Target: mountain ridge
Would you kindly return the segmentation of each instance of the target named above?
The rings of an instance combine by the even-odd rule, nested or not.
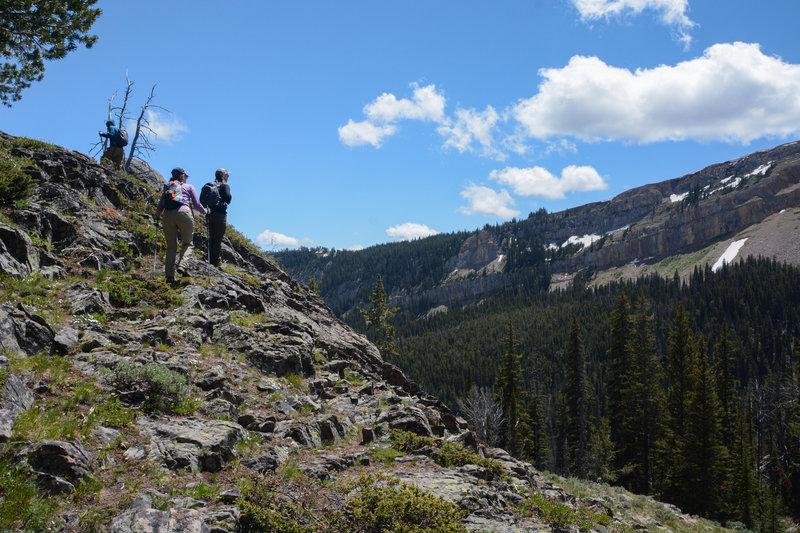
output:
[[[509,259],[514,253],[524,268],[545,262],[549,272],[548,283],[552,289],[569,285],[577,273],[589,269],[595,281],[636,277],[655,270],[671,276],[674,272],[665,272],[656,265],[668,258],[691,255],[748,231],[759,238],[745,243],[735,260],[752,256],[774,257],[791,264],[800,264],[800,249],[788,228],[800,219],[797,209],[800,205],[800,143],[792,142],[725,162],[711,165],[699,171],[626,191],[609,200],[584,205],[553,213],[538,210],[523,220],[449,236],[462,238],[457,252],[439,251],[442,277],[425,286],[399,283],[383,275],[390,301],[400,307],[455,305],[472,302],[519,282],[510,275]],[[307,283],[314,278],[326,300],[338,314],[346,314],[365,302],[378,269],[354,258],[370,254],[370,261],[379,264],[391,262],[392,251],[415,244],[395,243],[355,252],[316,251],[316,255],[300,260],[301,252],[289,251],[276,253],[275,258],[293,275]],[[352,263],[345,273],[329,283],[326,278],[341,256]],[[784,214],[788,221],[771,225],[778,233],[758,232],[758,225],[779,214]],[[685,280],[700,261],[679,268],[679,273]],[[448,237],[435,236],[413,241],[419,245]],[[723,254],[717,250],[718,256],[704,258],[712,264]],[[414,269],[416,265],[410,263],[400,268]],[[547,253],[532,249],[544,246]]]

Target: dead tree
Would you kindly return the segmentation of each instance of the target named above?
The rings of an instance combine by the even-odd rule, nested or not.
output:
[[[128,149],[128,155],[123,166],[124,172],[130,172],[130,168],[133,158],[137,156],[141,159],[148,157],[151,152],[155,150],[151,137],[158,134],[151,127],[147,114],[148,110],[157,109],[169,112],[166,108],[151,103],[155,97],[155,85],[153,85],[149,96],[140,111],[136,124],[136,128]],[[123,128],[123,124],[128,120],[128,107],[132,93],[133,83],[126,73],[126,91],[121,106],[117,107],[113,106],[113,102],[117,94],[116,90],[109,99],[108,110],[108,120],[113,120],[115,112],[119,128]],[[109,139],[101,138],[102,139],[93,145],[90,151],[90,155],[102,155],[105,151]]]
[[[156,85],[154,84],[151,89],[150,95],[141,109],[136,124],[135,132],[132,141],[130,145],[128,157],[124,165],[124,170],[128,173],[134,156],[138,156],[142,159],[146,158],[155,148],[151,140],[151,135],[157,136],[157,133],[151,128],[149,119],[146,115],[148,110],[153,109],[159,109],[170,112],[168,109],[151,103],[155,96],[155,89]]]
[[[504,420],[502,402],[495,400],[494,390],[490,387],[478,387],[473,385],[464,398],[457,400],[462,416],[466,419],[470,427],[482,441],[490,445],[495,445],[499,442],[500,429]]]

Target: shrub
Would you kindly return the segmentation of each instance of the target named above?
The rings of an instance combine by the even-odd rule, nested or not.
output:
[[[412,453],[425,447],[432,447],[436,448],[430,455],[431,459],[438,464],[447,468],[473,464],[485,468],[493,479],[502,478],[508,474],[498,461],[481,457],[477,454],[464,448],[458,444],[450,442],[441,442],[434,438],[417,435],[411,432],[400,430],[391,430],[392,447],[401,452]]]
[[[469,512],[460,510],[454,504],[412,485],[406,484],[384,476],[367,476],[361,478],[357,484],[357,492],[346,503],[345,520],[353,532],[381,532],[448,533],[467,532],[466,527],[460,522]]]
[[[523,515],[536,515],[556,528],[563,528],[567,526],[576,526],[582,531],[594,530],[597,523],[606,526],[612,521],[608,515],[594,513],[583,507],[575,509],[566,504],[554,501],[539,493],[532,493],[528,499],[522,505],[520,510]]]
[[[22,200],[30,195],[36,182],[34,179],[23,171],[21,167],[28,166],[31,162],[26,159],[0,155],[0,204],[9,205],[18,200]]]
[[[289,533],[312,533],[317,530],[314,527],[314,515],[309,511],[304,509],[303,502],[295,501],[286,495],[285,480],[274,476],[262,477],[241,481],[242,498],[237,502],[241,510],[240,525],[242,533],[282,532]],[[318,516],[317,520],[325,519]]]
[[[151,363],[140,366],[129,362],[122,362],[117,365],[107,379],[110,385],[119,391],[141,391],[146,397],[144,408],[151,411],[173,412],[175,408],[190,398],[191,389],[184,376],[177,372],[155,363]]]

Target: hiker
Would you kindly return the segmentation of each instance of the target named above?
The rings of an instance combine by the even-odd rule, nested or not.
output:
[[[201,203],[210,210],[206,218],[208,227],[209,239],[209,262],[215,266],[219,266],[222,239],[225,233],[227,224],[226,217],[227,206],[231,203],[232,198],[228,181],[230,174],[225,168],[218,168],[215,173],[215,182],[210,182],[203,186],[200,197]]]
[[[122,168],[122,163],[125,153],[124,148],[127,144],[127,134],[123,128],[117,128],[112,120],[106,121],[107,132],[98,132],[100,136],[109,139],[109,146],[105,151],[101,159],[109,159],[118,171]]]
[[[185,256],[191,254],[194,220],[192,207],[196,208],[200,214],[207,214],[207,210],[200,204],[196,189],[186,182],[189,176],[182,167],[172,169],[172,177],[165,187],[156,209],[156,219],[162,220],[166,242],[165,275],[167,283],[175,283],[174,275],[176,270],[182,275],[186,273],[184,268],[181,264]],[[177,244],[178,234],[180,234],[181,246],[179,253]]]

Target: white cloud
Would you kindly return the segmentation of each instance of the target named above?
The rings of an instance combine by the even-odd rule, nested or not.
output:
[[[367,121],[355,122],[351,119],[346,125],[339,128],[338,130],[340,141],[349,146],[357,146],[370,144],[377,148],[380,147],[384,138],[395,133],[396,127],[392,125],[377,126]]]
[[[661,22],[676,29],[680,41],[687,45],[691,42],[690,29],[697,25],[687,16],[688,6],[688,0],[572,0],[573,5],[578,9],[583,20],[596,20],[602,18],[619,17],[628,14],[637,15],[646,10],[652,10],[659,13]]]
[[[363,245],[357,244],[346,248],[347,251],[359,251],[364,249],[365,248]]]
[[[460,108],[456,110],[456,118],[454,122],[449,121],[438,128],[440,135],[445,138],[444,147],[456,148],[459,152],[472,151],[471,145],[476,140],[481,147],[481,155],[503,160],[506,156],[494,147],[493,130],[501,117],[492,106],[488,106],[483,112],[478,112],[472,109],[464,109]]]
[[[145,119],[147,124],[159,140],[163,141],[170,145],[183,139],[183,134],[189,131],[188,126],[181,120],[173,115],[168,116],[153,110],[147,109]],[[135,130],[135,122],[133,128],[129,133],[131,140]]]
[[[469,201],[469,205],[460,207],[458,211],[467,215],[481,215],[489,217],[504,219],[515,217],[521,212],[510,207],[516,203],[505,189],[497,192],[487,187],[472,184],[461,192],[461,196],[465,198]]]
[[[415,120],[441,122],[447,120],[444,114],[445,102],[444,96],[436,90],[435,84],[421,87],[416,83],[412,83],[413,93],[413,99],[398,99],[394,94],[384,93],[373,102],[365,106],[363,110],[368,119],[357,123],[350,119],[346,125],[338,128],[339,138],[341,142],[349,146],[357,146],[369,144],[377,148],[381,146],[384,138],[393,135],[397,130],[396,122],[400,120]]]
[[[422,87],[413,82],[414,93],[413,100],[405,99],[398,100],[395,95],[385,92],[372,103],[365,106],[364,113],[372,123],[391,123],[401,119],[424,120],[438,122],[444,118],[445,97],[437,92],[434,84]]]
[[[516,194],[526,196],[534,196],[552,199],[563,199],[566,192],[601,190],[606,189],[607,185],[594,168],[587,166],[572,166],[565,167],[560,178],[541,167],[522,168],[510,167],[500,170],[495,170],[490,173],[490,179],[496,180],[502,184],[510,186]]]
[[[427,225],[408,222],[406,223],[397,225],[386,229],[386,234],[390,237],[398,241],[408,241],[438,234],[441,233],[428,227]]]
[[[597,57],[574,56],[566,67],[539,70],[544,82],[540,85],[538,94],[517,104],[511,111],[530,137],[542,140],[563,136],[571,136],[586,140],[624,140],[646,143],[669,140],[712,140],[748,142],[764,136],[784,137],[797,132],[800,121],[800,66],[786,63],[779,58],[763,55],[758,44],[737,43],[719,44],[709,47],[701,57],[672,66],[631,70],[609,66]]]
[[[265,230],[257,236],[255,242],[263,248],[290,247],[298,247],[307,242],[307,239],[302,242],[298,239],[279,233],[268,230]]]

